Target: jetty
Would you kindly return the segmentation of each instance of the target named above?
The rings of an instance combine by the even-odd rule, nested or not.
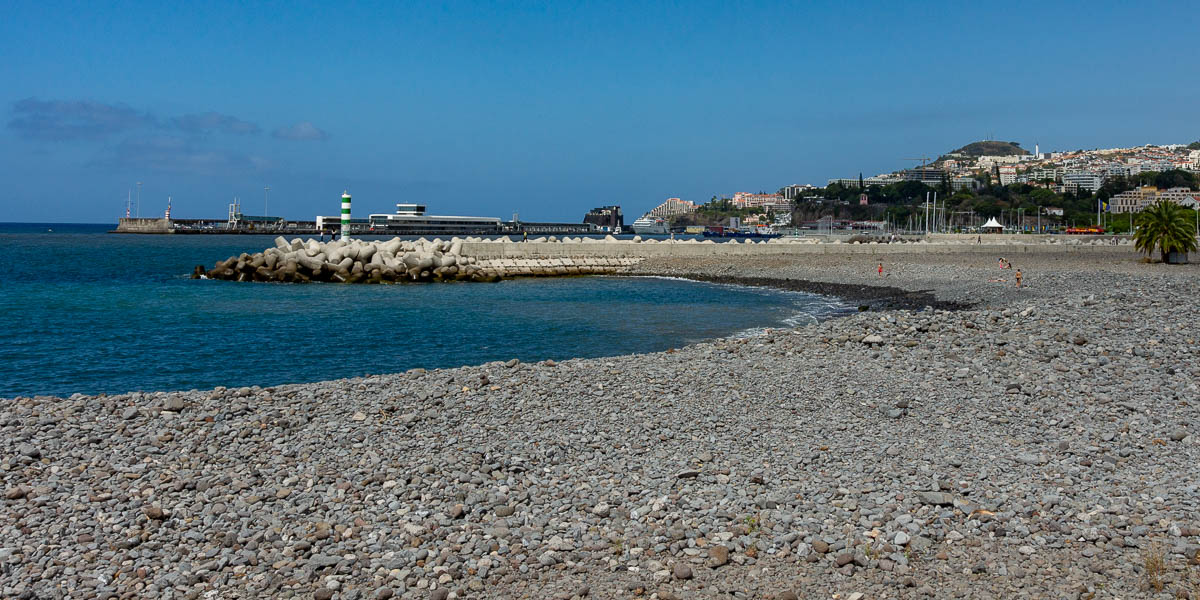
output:
[[[456,281],[493,282],[512,277],[620,274],[649,258],[794,257],[831,254],[866,255],[927,254],[976,253],[1003,256],[1016,256],[1051,252],[1130,253],[1130,240],[1052,236],[990,236],[987,244],[952,235],[932,236],[918,240],[873,240],[865,238],[848,243],[838,240],[824,243],[810,238],[780,238],[758,241],[667,240],[635,238],[621,241],[611,235],[603,238],[549,236],[516,242],[507,237],[492,239],[476,237],[424,240],[372,240],[342,239],[328,242],[276,237],[275,247],[253,254],[245,253],[217,262],[211,269],[199,264],[192,272],[193,278],[245,281],[302,283],[311,282],[361,283],[443,282]]]

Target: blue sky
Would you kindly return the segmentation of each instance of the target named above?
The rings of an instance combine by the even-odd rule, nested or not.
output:
[[[390,212],[396,202],[424,201],[432,212],[577,222],[594,205],[621,204],[630,220],[670,196],[703,201],[715,195],[889,171],[909,165],[903,158],[936,154],[987,137],[1053,150],[1200,140],[1200,81],[1188,32],[1200,30],[1200,13],[1191,3],[956,3],[911,5],[890,2],[784,3],[368,3],[69,3],[19,1],[6,4],[0,32],[0,221],[115,222],[134,183],[142,180],[142,215],[159,215],[172,195],[175,217],[223,216],[230,198],[240,195],[247,213],[261,213],[264,186],[270,185],[270,212],[296,218],[336,213],[343,188],[355,196],[355,213]]]

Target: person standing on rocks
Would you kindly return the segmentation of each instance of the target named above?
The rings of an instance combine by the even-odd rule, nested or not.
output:
[[[883,266],[881,262],[878,265],[878,276],[881,277],[883,276]]]
[[[1019,290],[1022,286],[1022,271],[1018,268],[1015,273],[1016,286]]]

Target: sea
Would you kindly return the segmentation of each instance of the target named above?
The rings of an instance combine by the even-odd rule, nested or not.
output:
[[[417,369],[448,368],[516,358],[528,362],[663,351],[712,338],[753,335],[766,329],[802,325],[855,311],[853,306],[833,298],[797,292],[664,278],[609,276],[515,279],[492,284],[472,283],[369,285],[247,283],[189,279],[193,267],[274,246],[270,235],[128,235],[107,233],[114,224],[0,224],[0,397],[165,391],[310,382]]]

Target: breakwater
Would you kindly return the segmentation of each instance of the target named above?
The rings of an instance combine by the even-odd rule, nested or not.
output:
[[[637,262],[635,258],[612,256],[572,259],[518,258],[495,257],[482,260],[463,251],[464,241],[459,238],[409,241],[396,238],[388,241],[341,240],[324,242],[277,237],[275,247],[253,254],[244,253],[219,262],[210,270],[198,265],[193,272],[192,277],[242,281],[370,283],[469,281],[494,283],[504,277],[605,274],[615,274]]]
[[[653,239],[579,238],[550,236],[518,243],[508,239],[464,238],[372,241],[344,240],[325,242],[277,237],[274,247],[255,254],[243,253],[218,262],[210,269],[197,265],[192,277],[242,281],[376,283],[461,281],[494,282],[506,277],[620,274],[650,258],[697,258],[750,256],[769,257],[837,254],[860,255],[937,254],[968,253],[1007,256],[1069,252],[1127,256],[1132,250],[1127,240],[1115,245],[1103,240],[1053,239],[1039,243],[1021,243],[1017,240],[999,239],[985,243],[942,242],[868,243],[819,243],[805,238],[762,241],[661,240]]]

